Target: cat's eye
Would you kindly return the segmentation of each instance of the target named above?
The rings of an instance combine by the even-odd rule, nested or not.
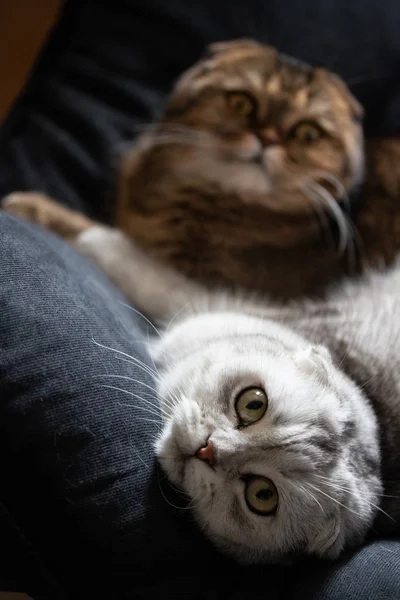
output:
[[[256,112],[257,107],[256,102],[251,96],[246,93],[242,92],[228,92],[227,97],[227,101],[228,105],[235,114],[242,117],[248,117],[253,116]]]
[[[290,136],[298,141],[303,144],[310,144],[316,141],[321,137],[322,133],[320,127],[316,124],[309,122],[298,123],[290,132]]]
[[[252,387],[244,390],[236,397],[236,411],[242,425],[248,425],[258,421],[262,418],[266,411],[268,406],[268,399],[265,391],[257,387]]]
[[[276,512],[278,505],[279,499],[277,490],[272,481],[266,478],[257,476],[251,476],[246,479],[245,498],[247,505],[251,511],[263,516],[270,515]]]

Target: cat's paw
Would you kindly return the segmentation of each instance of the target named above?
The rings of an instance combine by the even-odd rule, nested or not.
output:
[[[19,217],[21,217],[31,221],[40,223],[44,216],[43,206],[43,202],[46,202],[46,197],[40,194],[27,192],[16,192],[8,195],[3,198],[1,203],[1,207],[4,211]]]
[[[15,192],[2,199],[1,206],[2,210],[15,216],[23,218],[32,222],[36,223],[69,241],[74,241],[79,234],[95,225],[96,224],[80,213],[67,208],[43,194],[34,192]]]

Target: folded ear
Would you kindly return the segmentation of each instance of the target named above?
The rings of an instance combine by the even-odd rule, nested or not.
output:
[[[221,67],[239,64],[251,64],[254,60],[265,68],[273,68],[279,56],[277,49],[272,46],[265,45],[250,39],[243,38],[232,41],[226,41],[210,44],[207,49],[207,57],[212,60],[216,66]]]
[[[364,114],[364,109],[352,93],[345,82],[337,75],[325,69],[320,68],[315,71],[325,79],[325,80],[335,91],[339,96],[350,108],[351,115],[355,121],[362,121]]]
[[[207,48],[207,54],[212,57],[223,54],[234,52],[249,52],[253,53],[255,52],[259,53],[261,50],[265,50],[267,47],[254,40],[246,38],[242,38],[234,40],[227,41],[217,42],[210,44]]]
[[[262,62],[263,66],[268,65],[272,68],[278,55],[277,50],[273,47],[264,45],[250,39],[238,39],[231,41],[224,41],[211,44],[207,47],[205,55],[194,65],[183,73],[176,83],[167,103],[166,114],[172,116],[186,110],[203,89],[215,85],[219,86],[229,70],[236,70],[236,65],[252,63],[253,60]]]
[[[332,360],[328,349],[320,345],[315,346],[310,346],[305,349],[300,350],[296,355],[295,358],[296,365],[305,373],[310,374],[315,374],[319,376],[323,382],[327,382],[329,378],[329,374],[332,366]]]
[[[187,85],[197,85],[198,80],[206,76],[215,69],[252,57],[256,58],[273,56],[277,55],[277,51],[272,47],[263,45],[251,39],[240,39],[232,41],[226,41],[213,43],[207,46],[205,55],[191,67],[184,72],[178,80],[174,89],[179,90],[186,89]]]
[[[211,57],[207,57],[201,59],[191,67],[182,73],[176,82],[168,99],[165,112],[165,115],[170,116],[178,115],[189,107],[193,99],[197,98],[202,89],[211,84],[215,78],[215,60]]]

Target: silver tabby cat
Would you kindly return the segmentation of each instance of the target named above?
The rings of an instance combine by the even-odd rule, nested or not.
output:
[[[311,554],[334,559],[347,546],[361,543],[370,529],[390,534],[398,530],[399,502],[400,368],[400,268],[385,274],[374,274],[331,291],[325,300],[297,303],[281,308],[249,299],[242,300],[224,295],[213,295],[142,254],[121,232],[97,226],[77,236],[76,247],[101,267],[132,301],[155,319],[171,322],[151,350],[159,373],[158,385],[163,419],[162,433],[156,443],[156,453],[171,482],[184,489],[191,498],[196,519],[215,545],[243,563],[276,562],[294,555]]]

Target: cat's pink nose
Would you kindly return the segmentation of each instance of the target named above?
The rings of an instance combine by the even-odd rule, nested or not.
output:
[[[278,133],[275,128],[271,127],[268,127],[263,129],[259,132],[259,136],[264,146],[268,146],[277,144],[280,142],[280,138]]]
[[[214,452],[213,445],[210,439],[210,437],[207,441],[207,442],[206,446],[200,448],[196,453],[196,457],[206,462],[211,466],[213,466],[214,460]]]

